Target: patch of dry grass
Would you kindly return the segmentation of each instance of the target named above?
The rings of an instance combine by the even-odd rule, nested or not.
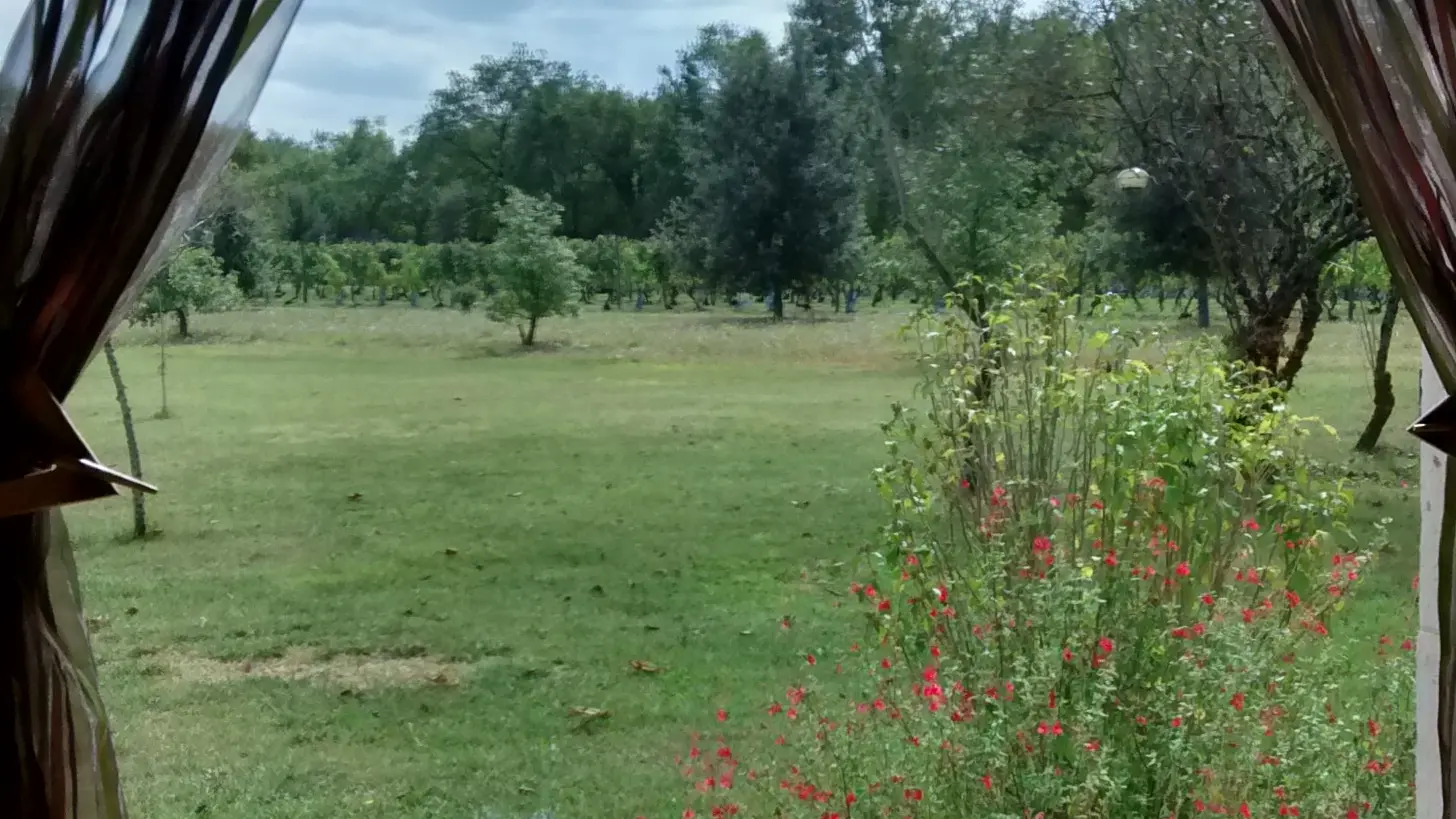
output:
[[[165,652],[154,656],[152,661],[162,665],[181,682],[189,684],[217,684],[249,679],[270,679],[326,685],[352,692],[384,687],[391,688],[432,685],[453,686],[469,680],[473,669],[472,664],[451,662],[429,656],[399,657],[341,654],[325,657],[314,647],[292,647],[278,657],[230,661],[224,661],[176,652]]]

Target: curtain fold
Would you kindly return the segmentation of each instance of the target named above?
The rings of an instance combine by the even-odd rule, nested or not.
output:
[[[1423,816],[1456,816],[1456,778],[1453,774],[1453,742],[1456,738],[1456,486],[1449,457],[1456,447],[1456,351],[1456,141],[1456,6],[1449,0],[1260,0],[1311,110],[1348,165],[1383,252],[1428,353],[1428,360],[1447,396],[1426,411],[1410,431],[1447,456],[1434,458],[1435,477],[1446,477],[1439,533],[1434,564],[1437,576],[1422,578],[1424,619],[1421,652],[1431,651],[1436,667],[1435,759],[1424,759],[1417,793]],[[1434,646],[1427,645],[1427,634],[1434,636]]]
[[[0,729],[0,806],[23,819],[121,819],[124,808],[111,739],[84,624],[76,570],[58,506],[146,486],[99,463],[64,413],[63,402],[93,355],[126,313],[168,249],[190,224],[203,192],[227,163],[302,0],[34,0],[23,17],[0,69],[0,585]]]

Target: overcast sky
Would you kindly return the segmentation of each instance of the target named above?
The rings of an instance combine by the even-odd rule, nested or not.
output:
[[[430,91],[443,85],[448,70],[465,70],[483,55],[503,55],[518,41],[616,85],[639,91],[653,88],[657,66],[669,63],[702,24],[725,21],[758,28],[778,37],[786,20],[789,0],[307,0],[252,119],[255,129],[305,137],[317,130],[343,130],[355,116],[384,116],[391,132],[410,127],[423,113]],[[0,0],[0,31],[13,31],[25,6],[25,0]]]

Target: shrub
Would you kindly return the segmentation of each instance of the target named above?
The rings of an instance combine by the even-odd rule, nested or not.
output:
[[[575,315],[578,310],[579,282],[586,277],[566,240],[554,234],[560,225],[562,208],[547,199],[537,199],[512,188],[496,213],[501,226],[500,234],[490,249],[491,272],[500,289],[487,306],[487,315],[494,321],[516,323],[523,346],[533,346],[539,320],[554,315]]]
[[[862,646],[807,656],[808,678],[766,705],[773,743],[739,739],[764,752],[748,761],[727,746],[689,755],[682,768],[698,787],[689,810],[760,815],[1154,819],[1211,815],[1340,817],[1407,816],[1413,812],[1413,651],[1399,636],[1366,650],[1338,637],[1375,549],[1355,546],[1342,522],[1352,501],[1347,490],[1314,477],[1300,441],[1320,428],[1288,411],[1280,394],[1201,344],[1172,347],[1079,321],[1055,292],[1023,282],[998,290],[992,311],[973,325],[957,309],[915,319],[924,370],[919,410],[899,405],[885,427],[893,460],[876,474],[891,519],[850,591],[849,608],[869,618],[873,630]]]

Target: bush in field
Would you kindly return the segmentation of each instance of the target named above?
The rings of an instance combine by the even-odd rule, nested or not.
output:
[[[915,323],[925,369],[920,410],[898,405],[886,429],[894,459],[876,474],[891,517],[846,605],[873,625],[863,644],[807,656],[807,678],[764,702],[770,741],[736,738],[754,751],[695,747],[681,765],[696,787],[688,812],[750,815],[1125,819],[1208,816],[1399,817],[1413,813],[1413,656],[1411,641],[1396,634],[1367,649],[1340,638],[1341,622],[1359,608],[1359,588],[1375,549],[1350,543],[1342,523],[1351,499],[1342,487],[1314,479],[1299,443],[1312,426],[1212,349],[1190,346],[1161,350],[1110,330],[1084,331],[1059,295],[1022,284],[992,295],[995,308],[972,325],[969,311],[920,316]]]
[[[643,259],[642,244],[619,236],[602,235],[589,242],[583,242],[575,250],[577,259],[588,273],[587,287],[583,288],[587,293],[603,293],[606,297],[603,303],[603,309],[621,308],[624,296],[644,291],[648,280],[647,266]]]
[[[454,242],[432,246],[435,262],[445,286],[451,290],[453,303],[468,311],[479,299],[481,292],[488,288],[488,256],[486,246],[475,242],[459,240]]]
[[[491,320],[515,323],[523,346],[533,346],[539,320],[554,315],[575,315],[578,309],[578,287],[586,275],[565,239],[554,235],[561,223],[561,208],[547,199],[537,199],[513,188],[495,214],[502,227],[496,240],[490,247],[490,270],[499,291],[486,307]]]
[[[161,322],[169,315],[175,317],[179,337],[190,337],[190,316],[197,313],[219,312],[241,304],[243,297],[233,279],[224,272],[221,262],[208,248],[192,246],[178,249],[166,260],[158,274],[148,283],[133,313],[133,321],[139,324],[150,325]]]

